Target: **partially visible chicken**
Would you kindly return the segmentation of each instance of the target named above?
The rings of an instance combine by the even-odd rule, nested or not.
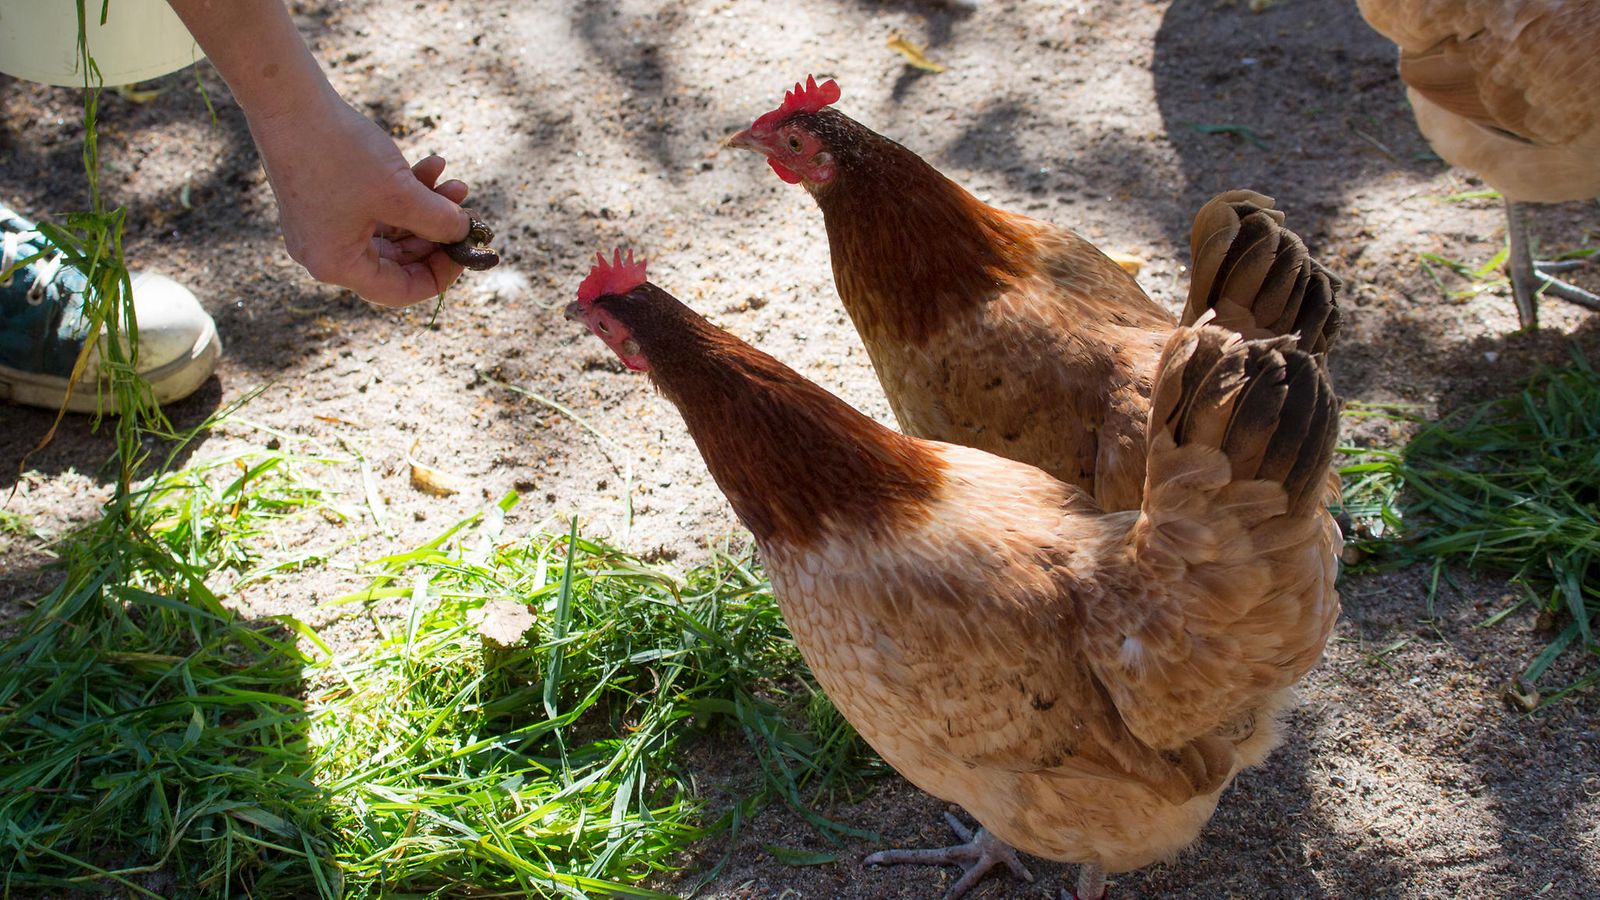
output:
[[[1144,437],[1154,365],[1175,323],[1118,264],[1073,231],[984,204],[910,151],[829,107],[840,95],[836,82],[810,80],[786,95],[784,104],[729,140],[730,145],[761,152],[780,179],[805,186],[824,213],[837,289],[861,336],[902,431],[908,434],[975,447],[1040,467],[1090,493],[1107,510],[1137,508],[1144,480]],[[1193,238],[1194,270],[1185,325],[1217,303],[1217,325],[1258,335],[1298,333],[1302,349],[1324,352],[1338,326],[1337,281],[1313,260],[1266,196],[1235,190],[1212,199],[1196,218]]]
[[[1543,292],[1600,311],[1600,296],[1549,276],[1563,265],[1535,263],[1528,243],[1525,203],[1584,200],[1600,196],[1600,3],[1593,0],[1359,0],[1360,11],[1372,27],[1400,47],[1399,69],[1420,128],[1438,154],[1453,165],[1475,170],[1504,197],[1508,214],[1509,272],[1522,327],[1537,327],[1537,298]]]
[[[905,436],[883,427],[772,358],[715,327],[657,287],[620,251],[611,265],[602,258],[567,309],[677,406],[712,475],[756,541],[795,642],[834,704],[891,766],[920,788],[966,808],[984,827],[969,846],[948,851],[891,851],[868,861],[956,861],[971,865],[957,887],[962,891],[998,861],[1022,871],[1011,848],[1086,865],[1079,882],[1081,900],[1102,897],[1105,871],[1125,871],[1171,856],[1197,836],[1235,773],[1262,760],[1279,739],[1278,713],[1292,684],[1318,660],[1339,608],[1334,584],[1341,537],[1321,501],[1337,429],[1337,405],[1320,358],[1295,348],[1292,337],[1250,342],[1219,328],[1183,326],[1170,335],[1156,369],[1144,498],[1138,509],[1104,513],[1086,493],[1030,466],[978,450]]]

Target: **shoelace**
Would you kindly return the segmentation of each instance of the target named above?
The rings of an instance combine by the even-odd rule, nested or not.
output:
[[[63,263],[63,256],[58,251],[34,261],[34,280],[26,294],[27,303],[36,306],[44,301],[47,290],[54,292],[56,288],[55,279]],[[0,238],[0,273],[7,273],[16,261],[24,255],[20,251],[20,244],[44,239],[39,231],[6,231]],[[0,287],[9,286],[16,274],[11,272],[0,283]]]

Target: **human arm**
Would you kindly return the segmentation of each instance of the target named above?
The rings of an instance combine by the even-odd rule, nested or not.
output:
[[[227,83],[243,109],[279,205],[280,223],[289,253],[318,280],[347,287],[373,302],[394,306],[412,304],[436,295],[461,275],[462,267],[448,258],[436,244],[460,240],[468,231],[468,219],[458,205],[467,196],[467,185],[454,180],[435,186],[446,162],[435,155],[409,167],[393,139],[339,97],[297,31],[281,0],[168,0]]]

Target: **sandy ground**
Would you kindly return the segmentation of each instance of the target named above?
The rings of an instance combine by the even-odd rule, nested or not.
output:
[[[597,248],[627,243],[650,256],[652,280],[886,422],[889,411],[832,287],[825,234],[813,203],[750,156],[717,151],[717,141],[776,104],[785,85],[809,72],[838,78],[847,113],[910,146],[987,200],[1073,226],[1105,247],[1146,259],[1140,281],[1173,310],[1184,293],[1189,216],[1217,190],[1247,186],[1274,196],[1314,252],[1346,280],[1347,327],[1332,366],[1347,399],[1408,403],[1429,414],[1484,395],[1576,347],[1600,360],[1600,318],[1548,302],[1541,333],[1521,335],[1505,288],[1452,302],[1417,265],[1421,251],[1481,264],[1505,239],[1497,202],[1445,200],[1482,183],[1427,156],[1393,72],[1392,49],[1363,26],[1352,3],[1286,0],[1260,14],[1217,0],[981,3],[975,11],[917,0],[732,3],[727,0],[408,2],[294,2],[303,29],[346,98],[389,128],[412,158],[438,151],[474,189],[473,203],[500,232],[506,264],[453,290],[432,326],[428,309],[388,312],[311,281],[284,255],[269,194],[238,110],[208,66],[200,74],[219,112],[212,124],[189,71],[166,78],[148,103],[108,94],[101,110],[108,201],[128,206],[129,261],[178,276],[202,296],[229,346],[217,378],[170,412],[182,426],[264,384],[245,418],[328,447],[357,447],[374,465],[395,532],[349,545],[323,565],[231,599],[245,610],[298,614],[339,640],[357,640],[363,627],[317,605],[360,584],[354,563],[419,541],[510,488],[524,493],[513,528],[578,511],[590,530],[660,559],[691,561],[738,528],[670,407],[559,314]],[[1463,577],[1430,614],[1420,572],[1345,578],[1346,610],[1324,664],[1307,681],[1283,749],[1232,787],[1204,838],[1174,863],[1113,879],[1117,897],[1206,895],[1264,897],[1600,896],[1600,745],[1593,694],[1529,718],[1503,706],[1500,688],[1542,644],[1531,614],[1487,630],[1476,626],[1512,595],[1504,582]],[[951,881],[951,870],[859,868],[868,844],[845,844],[835,864],[801,868],[778,864],[763,845],[824,849],[827,843],[785,810],[769,809],[741,837],[711,896],[927,897]],[[0,198],[46,216],[85,206],[78,94],[0,78]],[[106,438],[77,418],[18,475],[17,461],[50,423],[47,413],[0,407],[0,489],[17,491],[7,510],[48,531],[91,516],[105,489]],[[905,847],[946,843],[938,802],[889,777],[833,815]],[[52,577],[31,538],[0,535],[0,601],[28,596]],[[1574,204],[1546,209],[1536,231],[1553,251],[1595,243],[1600,208]],[[419,440],[419,457],[471,487],[450,498],[431,497],[409,487],[404,453]],[[1036,885],[986,881],[977,897],[1048,897],[1070,872],[1035,861]],[[193,452],[206,455],[268,440],[267,432],[237,422],[209,435]],[[898,31],[950,69],[919,73],[883,45]],[[516,385],[570,407],[607,438],[604,443],[568,416],[497,383]],[[1194,126],[1247,126],[1264,146]],[[361,497],[352,469],[326,473],[351,498]],[[1363,425],[1352,440],[1393,442],[1382,425]],[[715,863],[720,845],[690,866]]]

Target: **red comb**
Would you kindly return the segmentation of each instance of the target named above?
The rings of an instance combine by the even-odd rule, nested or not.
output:
[[[814,113],[820,111],[838,100],[841,95],[841,90],[834,79],[830,79],[818,85],[813,75],[808,75],[804,85],[797,83],[792,91],[786,91],[783,103],[776,109],[758,118],[752,126],[752,130],[773,124],[797,113]]]
[[[628,250],[624,260],[622,248],[616,248],[612,262],[608,263],[602,253],[596,253],[597,263],[580,285],[578,291],[578,300],[587,303],[592,302],[600,296],[626,293],[646,281],[646,260],[642,259],[635,263],[632,249]]]

